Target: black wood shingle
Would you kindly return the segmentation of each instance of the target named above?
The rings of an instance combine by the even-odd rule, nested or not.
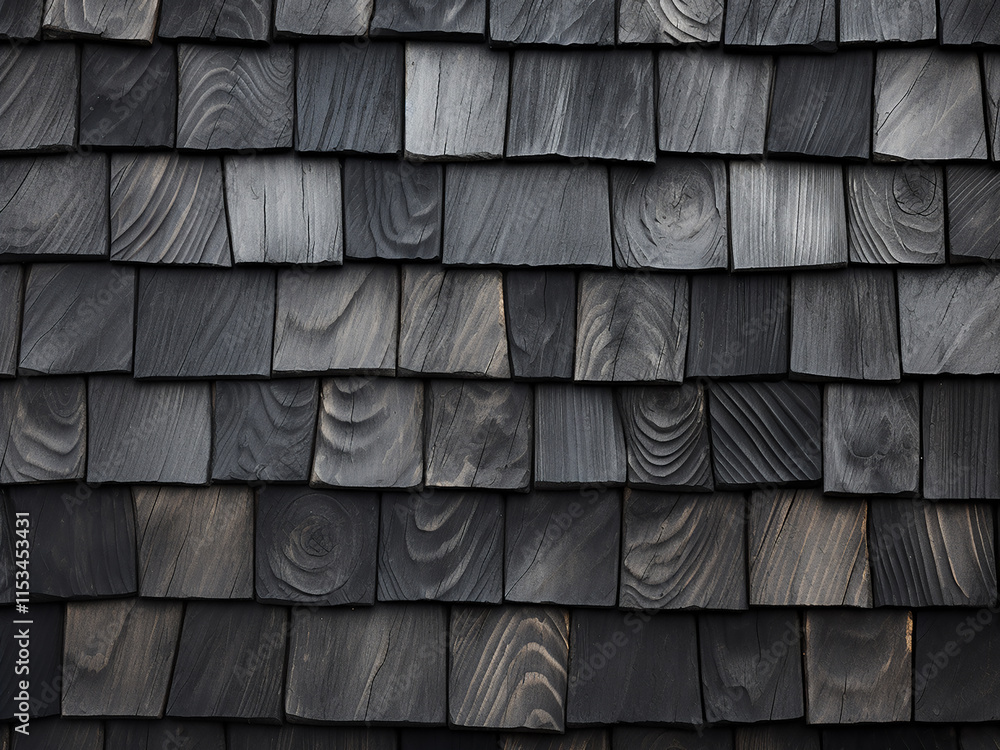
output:
[[[210,40],[266,41],[269,37],[273,0],[160,0],[161,5],[158,35],[165,38],[203,39]]]
[[[38,45],[4,45],[0,52],[0,151],[39,151],[68,150],[73,148],[77,133],[78,92],[80,72],[78,52],[75,45],[67,43],[50,43]]]

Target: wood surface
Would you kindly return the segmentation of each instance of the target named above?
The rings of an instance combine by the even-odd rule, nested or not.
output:
[[[503,547],[504,503],[501,495],[469,492],[429,492],[409,494],[386,493],[382,495],[378,569],[378,598],[379,602],[425,600],[478,602],[498,604],[503,600]]]
[[[762,490],[751,493],[748,527],[750,606],[819,606],[872,607],[872,596],[866,533],[866,505],[865,501],[825,498],[817,489],[801,490]]]
[[[657,0],[622,0],[618,9],[617,39],[619,43],[660,44],[676,45],[702,42],[712,43],[721,41],[724,6],[723,0],[696,0],[690,3],[679,0],[668,0],[664,3]]]
[[[184,155],[176,153],[138,154],[114,153],[111,158],[110,220],[111,224],[111,259],[116,261],[227,266],[232,262],[223,195],[223,178],[221,160],[216,156]]]
[[[28,738],[19,738],[16,734],[11,741],[11,747],[20,750],[30,750],[34,748],[63,747],[71,747],[77,750],[105,750],[104,722],[94,720],[62,721],[57,716],[43,721],[33,722],[30,729],[31,733]]]
[[[549,269],[508,270],[504,275],[504,292],[506,307],[509,351],[514,378],[534,378],[571,379],[573,374],[576,304],[576,276],[571,270]]]
[[[388,264],[350,263],[340,268],[304,270],[298,268],[279,271],[277,275],[277,307],[274,326],[273,369],[275,373],[315,374],[328,372],[394,374],[396,366],[400,285],[398,268]]]
[[[904,383],[898,386],[860,385],[832,383],[825,387],[823,445],[823,487],[826,494],[863,495],[915,495],[919,489],[920,473],[920,397],[917,383]]]
[[[10,506],[9,493],[6,489],[0,489],[0,540],[3,540],[0,544],[0,604],[11,604],[14,600],[15,588],[14,539],[13,532],[15,527],[9,511]]]
[[[814,48],[828,53],[836,48],[837,34],[837,7],[834,0],[728,0],[726,7],[725,32],[724,42],[728,46],[749,46],[799,48]]]
[[[459,37],[483,42],[487,23],[487,0],[450,0],[446,3],[427,3],[420,0],[380,0],[375,7],[370,26],[372,36],[440,37],[453,39]]]
[[[819,728],[798,724],[774,723],[772,724],[759,724],[755,726],[743,726],[736,729],[734,736],[736,750],[783,750],[794,747],[798,750],[821,750],[821,733]],[[866,727],[862,730],[850,730],[855,732],[862,731],[879,732],[878,728]]]
[[[184,603],[171,601],[155,602],[134,597],[86,602],[71,602],[66,605],[63,656],[61,712],[64,717],[96,717],[157,718],[162,717],[179,638]]]
[[[274,0],[274,26],[276,35],[280,37],[318,36],[325,37],[364,37],[368,31],[368,23],[372,13],[373,0]]]
[[[105,750],[163,750],[163,744],[173,742],[178,744],[186,750],[226,750],[226,736],[225,725],[219,722],[180,721],[168,718],[159,720],[117,720],[105,724]]]
[[[31,652],[28,676],[30,701],[26,712],[15,698],[21,692],[19,683],[24,677],[20,648],[6,648],[0,658],[3,676],[0,680],[0,697],[3,701],[0,717],[6,722],[21,724],[24,717],[14,717],[17,713],[27,713],[31,719],[60,715],[60,709],[63,667],[62,663],[64,607],[59,603],[33,603],[30,607],[29,648]],[[9,643],[16,643],[15,639],[23,628],[22,618],[12,610],[7,610],[8,614],[0,628],[0,636]],[[0,748],[8,749],[5,738],[0,733]],[[29,731],[33,731],[35,725],[33,721]],[[21,659],[20,670],[17,663]]]
[[[253,572],[254,520],[252,491],[245,487],[182,488],[161,486],[133,488],[137,531],[139,590],[142,597],[248,599],[253,597]]]
[[[19,264],[0,264],[0,377],[16,375],[19,359],[19,340],[21,335],[22,321],[24,274],[23,267]]]
[[[423,728],[419,729],[402,729],[399,733],[399,750],[499,750],[499,736],[495,733],[482,731],[476,732],[459,732],[443,728]],[[395,750],[394,744],[391,750]]]
[[[455,164],[448,167],[445,191],[443,260],[446,264],[467,265],[550,266],[557,265],[612,266],[612,251],[607,172],[605,167],[591,164],[521,164],[505,162],[497,164]]]
[[[402,146],[404,83],[403,70],[403,48],[401,44],[373,42],[369,44],[336,43],[303,45],[298,48],[296,58],[296,148],[301,151],[340,151],[375,154],[397,154]]]
[[[288,669],[285,694],[285,710],[289,717],[309,723],[357,723],[376,724],[395,723],[443,725],[446,719],[447,693],[447,610],[443,605],[381,603],[373,608],[315,608],[294,611],[290,633]]]
[[[568,0],[564,2],[552,3],[541,0],[510,0],[490,8],[489,19],[489,36],[492,43],[564,45],[593,45],[608,46],[614,44],[615,30],[615,5],[613,0]]]
[[[948,241],[951,262],[972,261],[993,261],[1000,257],[1000,242],[997,238],[1000,222],[996,212],[1000,209],[1000,180],[996,177],[993,169],[986,166],[949,164],[946,168],[948,227]]]
[[[565,728],[565,698],[567,685],[570,615],[566,609],[539,606],[497,607],[469,605],[451,607],[450,627],[448,719],[450,724],[459,727],[563,732]]]
[[[46,0],[43,21],[43,30],[47,38],[62,38],[96,37],[105,40],[137,42],[149,44],[153,41],[159,7],[159,0]]]
[[[396,750],[396,732],[391,729],[350,728],[336,728],[287,724],[278,727],[255,724],[228,724],[225,731],[229,750]]]
[[[991,156],[995,159],[1000,152],[1000,55],[995,52],[986,51],[981,54],[982,68],[982,81],[984,97],[986,108],[986,124]]]
[[[0,10],[0,39],[21,41],[36,40],[40,38],[44,4],[44,0],[10,0],[9,2],[5,2]],[[1,742],[0,747],[7,748]]]
[[[340,206],[342,202],[340,162],[336,159],[314,159],[293,153],[277,155],[255,154],[250,156],[236,155],[226,157],[224,161],[226,203],[235,263],[314,264],[341,263],[344,243],[342,212],[331,208]]]
[[[423,479],[423,450],[424,389],[422,381],[411,379],[390,379],[357,377],[324,379],[321,385],[321,398],[311,479],[311,484],[324,486],[409,489],[421,484]]]
[[[42,481],[83,479],[85,474],[87,443],[87,398],[86,383],[82,377],[53,377],[49,378],[24,378],[0,381],[0,454],[0,483],[8,484]]]
[[[941,21],[940,36],[943,44],[956,45],[982,44],[991,45],[1000,44],[1000,10],[992,4],[979,3],[972,0],[939,0]]]
[[[696,729],[637,727],[619,724],[612,729],[612,747],[617,748],[626,747],[635,750],[733,750],[733,730],[726,727],[705,728],[700,726]]]
[[[80,74],[79,60],[75,46],[71,44],[53,44],[23,45],[17,44],[0,47],[0,151],[64,151],[72,149],[77,134],[78,90]]]
[[[217,39],[264,42],[268,40],[273,0],[174,0],[160,0],[161,6],[158,36],[166,38],[180,38],[201,39],[213,41]]]
[[[453,270],[435,266],[410,265],[402,267],[398,368],[401,375],[459,375],[467,377],[509,378],[510,374],[501,274],[500,270]]]
[[[717,493],[709,495],[679,494],[630,490],[626,493],[623,515],[623,536],[618,607],[645,610],[670,609],[743,609],[747,608],[745,519],[746,505],[744,496],[736,493]]]
[[[618,491],[590,488],[580,492],[533,492],[526,495],[509,495],[507,499],[504,565],[504,597],[507,602],[550,603],[572,606],[615,606],[617,596],[621,517],[621,496]]]
[[[258,600],[268,602],[303,602],[315,605],[374,604],[379,523],[379,501],[377,493],[337,492],[271,485],[259,489],[257,496],[255,526],[256,594]]]
[[[858,42],[877,43],[932,41],[937,39],[937,6],[933,0],[924,0],[888,5],[877,0],[840,0],[839,11],[839,37],[842,44]]]
[[[992,750],[1000,746],[1000,731],[996,726],[984,725],[961,726],[960,733],[960,746],[962,750]]]
[[[895,724],[886,726],[838,727],[824,728],[821,733],[823,750],[882,750],[888,747],[897,747],[909,750],[958,750],[956,728],[913,724],[905,725]]]

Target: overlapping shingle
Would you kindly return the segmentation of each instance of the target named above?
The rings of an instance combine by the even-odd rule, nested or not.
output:
[[[451,0],[445,3],[428,3],[421,0],[377,0],[370,26],[370,33],[374,36],[408,36],[422,38],[468,38],[480,41],[484,39],[487,23],[487,0]]]
[[[269,37],[272,12],[272,0],[210,0],[206,3],[199,0],[160,0],[161,5],[158,35],[167,38],[246,41],[266,41]]]
[[[1000,241],[996,238],[1000,227],[1000,181],[992,167],[973,165],[948,165],[945,172],[947,184],[948,237],[951,261],[992,261],[1000,256]]]
[[[935,40],[937,36],[937,8],[934,0],[926,0],[890,5],[874,0],[839,0],[839,36],[841,43],[888,42],[911,42]]]
[[[836,47],[837,31],[836,3],[830,0],[727,0],[724,44],[736,46],[773,46],[799,48],[803,47],[829,51]]]
[[[698,42],[718,42],[721,38],[724,10],[724,0],[698,0],[694,2],[647,0],[625,0],[619,4],[618,13],[617,39],[620,44],[639,43],[663,43],[676,45]]]
[[[46,0],[43,27],[46,37],[96,37],[109,40],[150,43],[153,39],[159,7],[159,0]]]
[[[86,460],[88,418],[86,384],[81,377],[45,377],[0,381],[0,482],[5,484],[46,481],[83,479]]]
[[[274,0],[274,14],[275,34],[280,37],[363,37],[367,32],[372,10],[373,0]]]
[[[943,44],[950,45],[986,44],[993,45],[1000,43],[1000,11],[992,4],[977,3],[973,0],[940,0],[941,40]]]
[[[512,0],[490,6],[489,23],[489,34],[492,43],[563,45],[613,45],[615,36],[615,5],[613,0],[559,0],[553,3],[542,0]]]
[[[0,11],[0,38],[7,40],[25,41],[32,39],[37,40],[41,33],[41,25],[44,7],[44,0],[13,0],[4,4]]]
[[[576,304],[576,276],[572,271],[555,269],[533,269],[506,271],[504,290],[507,320],[508,344],[513,378],[527,378],[571,379],[573,374]]]
[[[5,45],[0,51],[0,151],[59,151],[72,149],[77,135],[78,90],[80,73],[78,53],[74,45],[50,43],[38,45]]]

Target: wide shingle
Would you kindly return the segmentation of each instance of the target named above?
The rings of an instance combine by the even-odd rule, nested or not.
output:
[[[274,0],[274,19],[276,35],[280,37],[307,37],[311,36],[352,38],[365,36],[368,31],[368,25],[372,12],[373,0]]]
[[[167,38],[202,39],[213,41],[219,39],[238,41],[268,41],[273,0],[160,0],[161,6],[158,35]]]
[[[832,0],[727,0],[724,44],[734,46],[773,46],[798,48],[809,47],[831,52],[836,46],[837,33],[836,22],[836,3]]]
[[[892,4],[883,3],[878,0],[840,0],[839,11],[840,42],[844,43],[867,42],[911,42],[936,40],[937,35],[937,9],[935,0],[919,0],[915,2]]]
[[[467,38],[483,41],[487,24],[487,0],[450,0],[446,3],[428,3],[421,0],[377,0],[369,31],[374,36],[391,36],[459,38]]]
[[[702,42],[720,42],[725,9],[723,0],[697,0],[690,2],[671,0],[664,2],[657,0],[623,0],[618,7],[617,39],[620,44],[638,43],[643,44],[654,43],[675,45]]]
[[[153,40],[159,6],[159,0],[70,0],[46,0],[43,27],[46,37],[97,37],[108,40],[149,43]]]
[[[80,71],[76,45],[51,43],[38,45],[5,45],[0,51],[0,151],[37,151],[68,150],[73,147],[77,133],[78,90]]]
[[[555,3],[548,0],[510,0],[490,7],[490,40],[495,43],[561,45],[613,45],[615,36],[615,5],[613,0],[559,0]]]

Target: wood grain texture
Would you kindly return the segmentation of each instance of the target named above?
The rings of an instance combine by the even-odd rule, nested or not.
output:
[[[986,51],[981,54],[982,66],[982,79],[984,98],[986,109],[986,124],[991,156],[995,160],[1000,152],[1000,53]]]
[[[118,720],[105,724],[106,750],[162,750],[163,743],[176,742],[186,750],[226,750],[226,735],[225,726],[220,722],[198,722],[163,719],[161,720]]]
[[[1000,257],[1000,242],[997,238],[997,233],[1000,229],[1000,219],[996,216],[1000,207],[1000,181],[990,167],[975,165],[949,165],[945,169],[947,189],[948,235],[951,261],[992,261]]]
[[[732,255],[734,269],[834,266],[846,264],[848,255],[846,216],[842,168],[838,165],[781,161],[761,162],[732,162],[730,170]]]
[[[159,718],[163,712],[179,637],[184,606],[182,602],[155,602],[134,598],[67,603],[65,617],[61,708],[63,717],[96,717]]]
[[[216,156],[191,156],[174,153],[160,154],[114,154],[111,158],[110,220],[111,224],[111,259],[116,261],[227,266],[232,262],[224,202],[221,160]]]
[[[849,166],[846,173],[850,259],[852,263],[875,264],[932,264],[945,262],[944,201],[944,174],[940,168],[918,164],[905,164],[900,166],[880,165]]]
[[[0,264],[0,377],[16,375],[19,359],[18,343],[21,334],[23,299],[23,280],[24,274],[22,266],[18,264]]]
[[[346,159],[343,170],[344,192],[345,253],[349,258],[399,260],[434,260],[440,258],[444,171],[441,165],[388,160]]]
[[[825,494],[866,495],[915,495],[919,489],[920,473],[920,397],[917,383],[904,383],[898,386],[858,385],[831,383],[825,387],[823,446],[823,485]]]
[[[360,45],[344,43],[302,45],[296,52],[296,148],[301,151],[343,151],[355,153],[398,154],[402,146],[404,85],[403,68],[403,48],[401,44],[374,42]]]
[[[905,725],[895,724],[890,726],[838,727],[826,728],[822,730],[822,747],[826,750],[880,750],[889,747],[911,750],[957,750],[956,728],[952,727],[921,726],[916,724]]]
[[[257,497],[255,526],[256,592],[258,600],[272,602],[301,602],[317,605],[374,604],[379,523],[379,501],[377,493],[331,492],[298,487],[280,487],[272,485],[260,488]]]
[[[311,478],[311,484],[324,486],[409,489],[421,484],[423,479],[423,441],[424,389],[422,381],[407,379],[358,378],[335,378],[322,381],[321,400]]]
[[[733,750],[733,730],[725,727],[715,727],[706,729],[702,727],[695,729],[637,727],[618,725],[612,729],[612,747],[618,748],[625,747],[637,750]]]
[[[462,38],[478,41],[484,41],[487,20],[487,0],[450,0],[444,3],[429,3],[422,0],[380,0],[376,5],[370,26],[371,36],[388,36]]]
[[[533,394],[530,386],[506,382],[492,383],[467,380],[434,380],[429,383],[425,440],[425,484],[430,487],[476,488],[498,490],[527,490],[530,485],[532,450]]]
[[[802,718],[804,714],[802,652],[799,617],[795,610],[754,610],[736,614],[705,614],[698,617],[702,685],[706,719],[711,722],[729,721],[742,723]]]
[[[841,43],[868,42],[914,42],[935,40],[937,36],[937,8],[934,0],[919,0],[889,6],[876,0],[841,0],[839,7],[839,35]]]
[[[790,298],[789,277],[783,274],[757,273],[753,274],[695,274],[691,280],[690,325],[686,366],[687,377],[750,377],[784,375],[788,369]]]
[[[821,477],[821,390],[813,385],[781,381],[773,383],[717,382],[710,387],[710,412],[713,465],[716,488],[761,485],[817,482]]]
[[[755,606],[823,606],[872,607],[872,598],[866,531],[866,503],[861,500],[825,499],[818,490],[776,490],[751,493],[748,527],[750,585],[750,605]]]
[[[683,382],[689,318],[689,293],[687,277],[671,274],[639,274],[608,272],[582,272],[579,276],[579,289],[577,301],[577,323],[575,381],[651,382]]]
[[[83,479],[86,465],[87,393],[84,379],[75,377],[51,377],[0,381],[0,454],[0,483],[6,484],[45,481]]]
[[[177,96],[176,49],[170,45],[155,43],[149,47],[128,47],[123,45],[87,44],[83,46],[81,68],[80,111],[80,144],[107,147],[142,148],[172,148],[175,142],[176,101]]]
[[[661,614],[655,617],[611,610],[577,610],[573,612],[570,635],[570,657],[566,719],[568,725],[585,725],[644,722],[680,724],[702,724],[702,707],[697,650],[697,633],[695,617],[689,614]],[[658,678],[665,673],[670,675],[669,681]]]
[[[520,50],[514,54],[511,76],[510,113],[506,150],[507,157],[554,156],[650,162],[656,161],[654,102],[654,61],[650,52],[634,50],[572,52]],[[504,6],[516,5],[516,0]]]
[[[698,54],[666,50],[658,52],[658,143],[660,151],[745,155],[763,155],[768,112],[774,69],[773,59],[769,56],[732,54],[702,49]]]
[[[142,597],[244,599],[253,597],[253,571],[254,521],[252,492],[246,487],[185,488],[154,486],[133,488],[137,530],[139,583],[139,592]]]
[[[22,736],[11,731],[10,747],[20,750],[35,750],[35,748],[62,747],[72,747],[81,750],[102,750],[104,746],[104,724],[100,721],[90,720],[64,721],[55,716],[48,719],[32,723],[29,736]],[[1,747],[8,748],[4,743]]]
[[[997,582],[992,508],[986,503],[935,502],[911,500],[879,500],[870,506],[870,553],[875,606],[927,607],[932,606],[990,606],[996,598]]]
[[[490,8],[489,21],[489,35],[492,43],[562,45],[592,45],[609,46],[614,44],[615,30],[615,6],[613,0],[598,0],[592,3],[585,0],[563,0],[557,3],[551,3],[540,0],[512,0]]]
[[[436,266],[410,266],[402,267],[398,369],[400,374],[457,375],[468,377],[509,378],[510,374],[501,272],[497,270],[451,270]]]
[[[483,731],[473,732],[462,732],[439,728],[424,728],[420,729],[402,729],[399,734],[400,741],[399,750],[499,750],[499,737],[496,733]]]
[[[659,159],[653,168],[633,167],[616,167],[611,170],[611,180],[615,263],[618,268],[647,268],[671,270],[728,269],[728,190],[725,162],[667,157]]]
[[[624,506],[619,607],[646,610],[671,609],[743,609],[747,607],[746,582],[745,497],[735,493],[717,493],[709,495],[679,494],[628,490]]]
[[[0,160],[0,257],[19,259],[32,256],[94,256],[107,257],[109,240],[108,215],[108,186],[107,157],[103,155],[14,157]]]
[[[277,723],[283,719],[282,698],[285,657],[285,638],[289,628],[286,608],[252,603],[210,602],[190,602],[186,606],[166,712],[171,717],[252,720]]]
[[[9,497],[13,512],[28,512],[30,518],[31,588],[34,594],[61,599],[127,596],[136,594],[136,528],[131,495],[126,488],[77,488],[70,484],[11,487]]]
[[[874,71],[874,53],[867,51],[842,51],[835,55],[781,55],[777,60],[775,83],[770,112],[767,148],[769,152],[835,158],[867,160],[870,152],[871,134],[871,94]]]
[[[736,750],[784,750],[788,748],[796,748],[800,750],[821,750],[821,733],[818,728],[797,724],[782,724],[777,723],[752,726],[744,726],[736,729],[734,737]],[[868,727],[864,729],[875,733],[881,730],[876,727]],[[865,730],[850,730],[856,732]]]
[[[208,383],[137,383],[129,376],[93,376],[88,379],[87,481],[93,483],[163,482],[187,484],[203,484],[208,482],[211,450],[211,416],[210,389]]]
[[[508,270],[504,276],[504,292],[506,307],[509,351],[514,378],[547,378],[568,380],[572,378],[575,341],[576,277],[572,271],[553,269]]]
[[[405,56],[405,153],[409,159],[491,159],[503,156],[506,131],[510,64],[510,53],[489,50],[486,46],[469,44],[407,42]]]
[[[5,2],[0,10],[0,39],[21,41],[36,40],[40,38],[44,4],[44,0],[10,0],[9,2]],[[0,742],[0,747],[7,747]]]
[[[606,167],[596,165],[520,164],[506,162],[499,164],[449,164],[445,190],[443,259],[446,264],[467,265],[479,264],[525,266],[581,265],[610,267],[612,263],[611,225]]]
[[[614,606],[616,601],[621,520],[621,497],[619,491],[592,488],[579,492],[533,492],[525,496],[507,496],[504,566],[505,600],[529,603],[543,602],[576,606]]]
[[[150,44],[153,40],[159,6],[158,0],[46,0],[43,21],[43,30],[46,37],[57,38],[97,37],[104,40],[139,42]]]
[[[535,392],[535,444],[534,483],[536,487],[577,486],[595,484],[624,484],[626,477],[627,456],[621,419],[615,405],[611,388],[596,386],[558,385],[539,384]]]
[[[450,723],[457,726],[499,729],[520,729],[556,732],[565,730],[565,699],[567,684],[570,616],[567,610],[551,607],[520,607],[456,606],[451,608],[448,713]]]
[[[161,9],[158,36],[168,38],[216,40],[217,39],[262,42],[268,41],[273,0],[210,0],[206,2],[199,0],[161,0]]]
[[[294,612],[290,634],[285,710],[289,717],[312,723],[367,723],[445,724],[447,702],[447,610],[443,605],[383,603],[371,608],[298,610]]]
[[[378,374],[395,374],[397,352],[400,283],[398,267],[363,263],[350,263],[340,268],[305,271],[297,269],[279,271],[277,277],[277,307],[274,332],[273,369],[275,373],[368,372]]]
[[[29,647],[31,663],[27,675],[23,671],[24,660],[20,655],[20,643],[16,640],[24,628],[23,617],[19,617],[13,609],[5,608],[5,620],[0,627],[0,637],[19,648],[6,648],[0,658],[0,665],[4,675],[0,682],[0,699],[4,700],[0,715],[4,721],[12,723],[15,717],[19,725],[25,721],[24,713],[33,720],[49,716],[59,717],[62,685],[63,617],[63,605],[56,603],[46,604],[32,603],[29,618]],[[26,707],[14,698],[21,692],[19,683],[24,678],[29,678],[30,697]],[[0,732],[0,748],[9,749],[8,739]],[[28,731],[33,733],[35,727],[31,726]],[[22,662],[18,673],[18,659]]]
[[[708,427],[708,415],[703,385],[691,382],[675,387],[625,387],[616,391],[619,413],[624,426],[628,467],[627,478],[628,486],[663,489],[712,490],[713,482]]]
[[[667,44],[676,45],[702,42],[711,43],[721,41],[724,6],[723,0],[697,0],[693,2],[646,0],[623,0],[618,7],[617,39],[620,44]]]
[[[71,264],[34,264],[28,269],[21,331],[19,371],[26,374],[56,374],[110,372],[130,372],[132,367],[135,294],[135,270],[105,263]]]
[[[837,15],[836,4],[831,0],[812,2],[808,0],[728,0],[726,8],[725,35],[724,42],[728,46],[810,48],[826,52],[836,49],[837,33]]]
[[[378,598],[380,602],[425,600],[448,601],[466,601],[499,604],[503,598],[503,537],[504,503],[500,495],[468,492],[454,493],[438,492],[419,494],[384,493],[382,497],[378,571]]]
[[[271,371],[271,355],[275,300],[275,271],[271,269],[244,269],[236,270],[148,268],[140,271],[137,290],[136,335],[134,371],[136,377],[267,377]]]
[[[274,0],[274,26],[277,37],[296,37],[309,36],[357,38],[365,36],[368,32],[369,20],[372,14],[373,0]]]
[[[963,45],[978,44],[995,45],[1000,44],[1000,11],[992,4],[984,4],[966,0],[940,0],[941,43]]]
[[[853,267],[842,270],[792,274],[792,299],[790,373],[808,378],[874,381],[894,381],[900,379],[900,364],[895,275],[891,269]]]
[[[932,499],[1000,499],[1000,382],[993,378],[985,379],[925,380],[922,385],[923,496]]]
[[[810,723],[848,724],[874,722],[910,721],[912,707],[912,613],[903,611],[808,610],[805,619],[805,667],[807,678],[807,718]]]
[[[390,729],[348,728],[334,728],[285,724],[279,727],[263,726],[256,724],[230,724],[225,727],[228,750],[396,750],[396,732]]]
[[[228,156],[224,161],[226,205],[236,263],[325,264],[342,262],[344,240],[342,214],[338,209],[342,202],[340,163],[335,159],[314,159],[292,153],[279,155]]]
[[[212,479],[216,481],[269,482],[308,481],[318,407],[318,381],[302,379],[284,379],[272,381],[218,381],[214,387],[213,411]]]
[[[534,733],[513,733],[501,734],[498,747],[504,750],[611,750],[610,739],[607,729],[571,729],[560,735],[553,735]]]
[[[987,149],[982,92],[977,57],[974,53],[949,51],[929,47],[918,50],[880,50],[877,56],[874,90],[874,122],[873,153],[875,160],[987,159]]]
[[[75,46],[70,44],[6,45],[0,50],[0,151],[64,151],[72,148],[77,134],[78,89],[80,73],[78,56]]]

